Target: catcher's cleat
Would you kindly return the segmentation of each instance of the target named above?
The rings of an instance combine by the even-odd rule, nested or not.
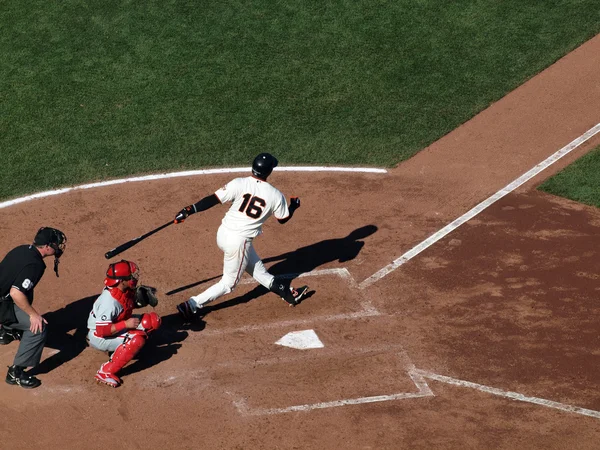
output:
[[[191,299],[178,305],[177,309],[184,321],[188,322],[192,321],[197,317],[196,310],[192,305],[192,301]]]
[[[119,387],[122,383],[122,381],[117,375],[106,372],[103,370],[106,363],[100,368],[95,376],[96,381],[99,383],[105,384],[114,388]]]
[[[41,381],[34,376],[27,374],[23,367],[12,365],[14,366],[9,366],[5,381],[7,384],[14,385],[18,385],[24,388],[29,389],[36,388],[41,385]]]
[[[307,293],[308,291],[308,286],[303,286],[295,290],[292,286],[290,289],[291,295],[286,295],[286,297],[280,297],[291,307],[295,306],[300,303],[300,302]]]

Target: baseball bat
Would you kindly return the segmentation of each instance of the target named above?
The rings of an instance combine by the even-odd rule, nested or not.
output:
[[[135,238],[110,250],[105,254],[105,258],[109,259],[136,245],[143,240],[152,235],[174,223],[174,221],[172,220],[160,226],[145,234]]]

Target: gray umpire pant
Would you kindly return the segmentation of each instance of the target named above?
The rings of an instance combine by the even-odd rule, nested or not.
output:
[[[13,329],[22,330],[23,333],[13,364],[17,366],[26,367],[36,367],[40,362],[47,335],[46,325],[43,323],[42,331],[35,334],[30,331],[31,325],[29,315],[24,312],[14,304],[14,309],[17,322],[12,324],[8,327],[3,327]]]

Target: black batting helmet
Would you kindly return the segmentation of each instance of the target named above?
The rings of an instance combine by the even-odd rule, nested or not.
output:
[[[254,160],[252,166],[252,172],[255,177],[265,180],[271,174],[273,170],[278,164],[278,160],[272,155],[268,153],[260,153]]]

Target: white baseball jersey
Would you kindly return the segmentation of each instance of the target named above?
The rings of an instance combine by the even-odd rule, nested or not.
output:
[[[87,326],[91,334],[101,337],[104,333],[100,334],[96,333],[97,328],[110,328],[112,324],[130,317],[133,307],[133,303],[124,305],[114,298],[108,289],[104,289],[101,294],[94,303],[93,308],[88,318]]]
[[[232,201],[232,205],[222,220],[222,226],[244,237],[253,238],[261,233],[263,224],[272,214],[278,219],[284,219],[290,216],[285,196],[278,190],[265,181],[250,177],[234,179],[214,193],[221,202]]]

